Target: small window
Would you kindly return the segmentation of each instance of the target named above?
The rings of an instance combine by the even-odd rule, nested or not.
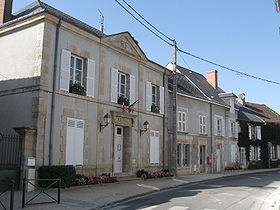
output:
[[[199,133],[202,134],[206,134],[206,116],[202,115],[200,115],[199,118]]]
[[[155,113],[159,113],[160,112],[159,105],[159,87],[155,85],[152,84],[151,86],[152,90],[151,108],[151,111]]]
[[[222,119],[218,118],[217,121],[217,134],[218,136],[222,136]]]
[[[186,132],[187,130],[187,121],[186,112],[184,112],[178,111],[178,131],[182,132]]]
[[[85,75],[84,66],[84,61],[82,58],[72,55],[71,55],[70,74],[69,92],[74,93],[80,95],[86,95],[86,91],[84,77],[85,79],[84,73]]]
[[[230,127],[231,137],[235,137],[235,132],[236,128],[235,127],[235,122],[233,121],[230,122]]]
[[[122,135],[122,128],[119,128],[118,126],[117,131],[117,135]]]

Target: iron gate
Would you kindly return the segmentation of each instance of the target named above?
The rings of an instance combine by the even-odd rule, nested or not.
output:
[[[15,180],[15,187],[19,188],[20,175],[21,169],[22,147],[22,139],[19,135],[13,134],[1,134],[0,132],[0,189],[3,189],[7,187],[7,183],[10,183],[11,180]]]

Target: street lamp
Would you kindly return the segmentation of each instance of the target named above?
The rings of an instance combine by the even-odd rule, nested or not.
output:
[[[110,123],[110,119],[111,117],[109,113],[106,113],[103,118],[104,118],[103,122],[100,123],[100,132],[102,129],[103,128],[107,127]]]
[[[145,121],[143,124],[143,128],[145,129],[140,129],[140,135],[141,137],[142,133],[144,133],[148,131],[149,127],[149,125],[150,125],[148,121]]]

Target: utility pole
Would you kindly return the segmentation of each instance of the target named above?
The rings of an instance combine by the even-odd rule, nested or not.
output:
[[[177,175],[177,132],[177,75],[176,71],[177,67],[177,45],[175,40],[173,40],[173,85],[172,104],[172,117],[173,121],[172,124],[173,128],[173,132],[171,144],[171,168],[174,174]]]

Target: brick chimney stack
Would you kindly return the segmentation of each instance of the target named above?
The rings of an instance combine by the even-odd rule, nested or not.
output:
[[[240,104],[245,105],[245,93],[241,93],[243,94],[236,95],[238,96],[237,100]]]
[[[12,18],[12,6],[13,0],[0,0],[0,24],[2,24],[7,22],[11,20]]]
[[[216,89],[218,88],[218,71],[216,70],[213,70],[209,71],[205,74],[207,74],[207,81],[210,85]]]

